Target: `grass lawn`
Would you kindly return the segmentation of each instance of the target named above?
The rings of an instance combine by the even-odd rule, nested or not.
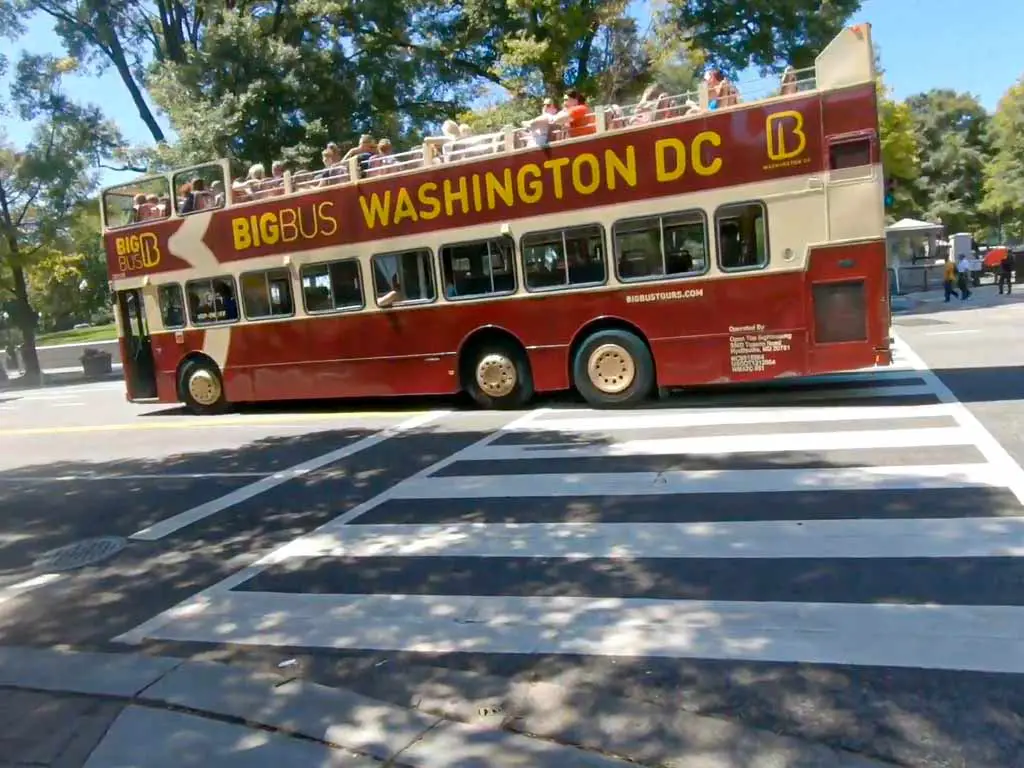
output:
[[[37,346],[42,346],[81,343],[116,339],[116,325],[112,323],[107,325],[42,334],[37,337]]]

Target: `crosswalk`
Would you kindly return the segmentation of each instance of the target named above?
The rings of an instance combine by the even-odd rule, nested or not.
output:
[[[743,390],[682,395],[663,405],[621,413],[558,407],[531,411],[129,632],[115,639],[129,644],[152,640],[422,653],[537,654],[788,662],[1022,673],[1024,669],[1024,594],[1017,589],[1024,555],[1024,472],[905,344],[898,344],[895,366]]]

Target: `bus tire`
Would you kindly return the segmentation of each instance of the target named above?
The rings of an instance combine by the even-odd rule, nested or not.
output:
[[[191,412],[197,415],[209,415],[223,412],[229,406],[225,396],[222,376],[217,366],[209,360],[190,360],[182,367],[179,378],[179,390],[182,401]]]
[[[468,357],[468,368],[465,373],[466,391],[481,408],[501,410],[518,408],[526,404],[535,393],[529,362],[524,351],[515,344],[499,341],[495,341],[478,346]]]
[[[596,331],[579,346],[573,361],[573,382],[577,390],[588,403],[596,407],[610,407],[634,405],[648,398],[654,388],[655,376],[652,356],[646,344],[636,335],[628,331],[616,329]]]

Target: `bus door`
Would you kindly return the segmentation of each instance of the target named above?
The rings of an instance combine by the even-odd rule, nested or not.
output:
[[[146,320],[143,295],[140,289],[122,290],[117,293],[117,303],[123,334],[123,344],[122,348],[123,364],[130,399],[138,399],[153,398],[157,396],[156,373],[151,341]]]

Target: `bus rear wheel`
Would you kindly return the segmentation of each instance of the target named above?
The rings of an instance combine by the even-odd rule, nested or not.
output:
[[[524,352],[512,344],[498,342],[481,345],[467,360],[469,367],[465,374],[466,390],[478,405],[487,409],[507,409],[520,407],[530,400],[534,392],[533,383],[529,363]]]
[[[636,335],[625,330],[611,329],[596,332],[587,338],[579,347],[573,361],[573,379],[575,387],[588,403],[597,407],[606,407],[634,405],[646,399],[653,389],[655,380],[653,360],[647,345]]]
[[[216,365],[210,362],[195,360],[187,363],[181,370],[179,384],[181,397],[187,408],[196,415],[207,415],[223,412],[228,404],[224,393],[223,380]]]

